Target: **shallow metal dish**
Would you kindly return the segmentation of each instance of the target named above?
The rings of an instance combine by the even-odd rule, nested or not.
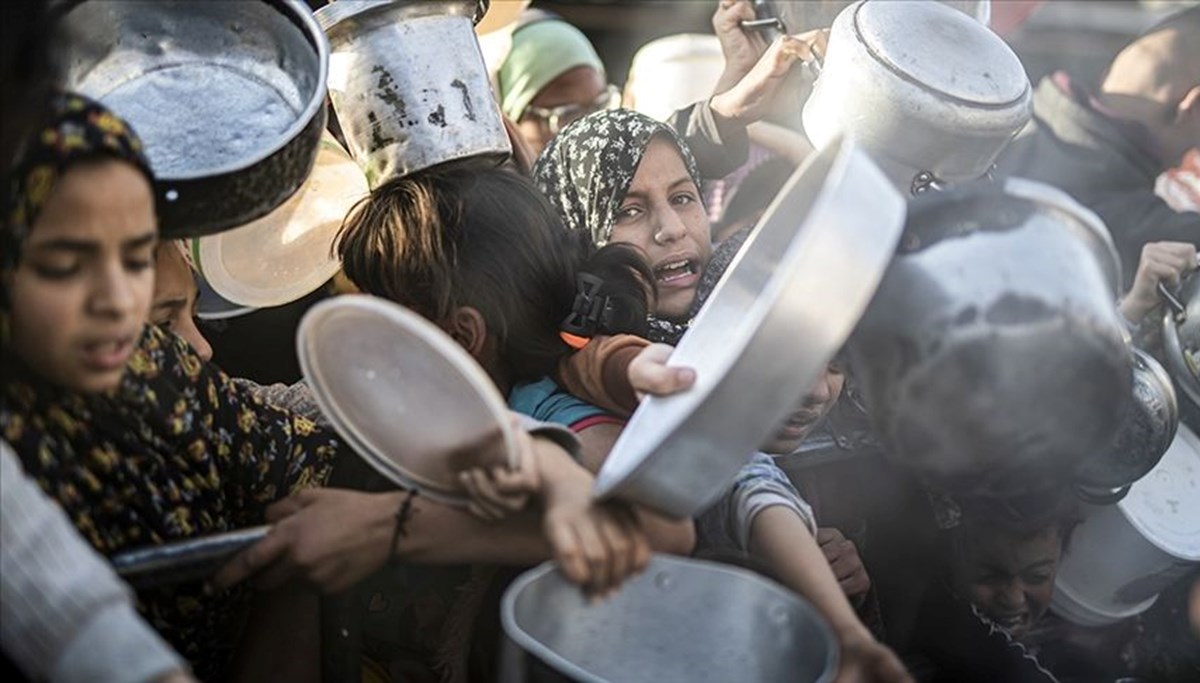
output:
[[[560,673],[580,682],[662,683],[668,681],[782,681],[812,683],[831,681],[837,669],[838,645],[828,625],[810,605],[796,595],[753,572],[703,561],[655,555],[644,572],[624,583],[616,594],[594,604],[549,562],[520,576],[504,593],[500,614],[505,633],[517,646]],[[506,683],[524,681],[528,663],[508,651],[500,679]]]
[[[469,499],[457,476],[461,470],[476,466],[515,464],[516,442],[504,400],[486,373],[460,345],[429,321],[400,305],[367,295],[345,295],[316,304],[303,318],[296,336],[300,366],[324,415],[353,449],[381,474],[396,484],[444,502],[465,505]]]
[[[329,46],[306,5],[298,0],[211,2],[203,0],[92,0],[77,5],[62,19],[68,40],[61,42],[66,88],[98,99],[131,124],[143,141],[156,179],[156,200],[161,234],[166,237],[200,236],[243,225],[270,212],[292,195],[309,175],[326,120],[325,101]]]
[[[220,569],[222,565],[242,550],[265,538],[270,528],[265,525],[117,553],[110,560],[118,575],[132,586],[139,589],[205,579]]]
[[[697,380],[691,391],[665,398],[648,398],[633,415],[597,476],[596,495],[627,499],[677,517],[692,517],[716,499],[759,445],[782,424],[846,340],[873,295],[899,239],[905,211],[904,199],[854,142],[840,140],[813,156],[794,174],[760,221],[671,356],[670,365],[696,368]]]

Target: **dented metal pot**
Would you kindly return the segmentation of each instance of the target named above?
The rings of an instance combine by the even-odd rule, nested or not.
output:
[[[332,49],[328,84],[332,105],[352,156],[363,168],[372,189],[387,179],[456,159],[473,156],[493,156],[499,159],[512,152],[498,106],[491,93],[486,67],[472,26],[488,8],[487,0],[340,0],[318,10],[315,15],[328,36]]]
[[[1038,183],[1013,179],[1000,183],[978,182],[911,201],[902,245],[851,343],[852,358],[878,432],[891,456],[947,489],[960,494],[1014,496],[1068,480],[1084,458],[1109,448],[1132,403],[1130,355],[1115,305],[1120,268],[1110,236],[1100,220],[1059,190]]]
[[[1032,89],[1020,60],[1007,44],[980,22],[940,2],[890,2],[863,0],[844,9],[834,21],[820,75],[803,109],[803,129],[818,149],[838,135],[848,135],[862,145],[902,192],[918,192],[927,187],[976,179],[986,174],[1001,151],[1030,118]]]

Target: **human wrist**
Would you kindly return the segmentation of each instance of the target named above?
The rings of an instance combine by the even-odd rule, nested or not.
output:
[[[735,87],[710,97],[708,106],[718,127],[735,126],[744,127],[748,123],[744,120],[745,116],[744,106],[742,107],[738,97],[735,93]]]

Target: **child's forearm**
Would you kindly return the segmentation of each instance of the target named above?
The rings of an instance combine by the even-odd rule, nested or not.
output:
[[[858,618],[840,587],[821,550],[807,525],[793,510],[783,506],[774,506],[760,512],[755,518],[751,526],[750,550],[753,555],[765,560],[778,581],[807,599],[829,622],[841,642],[871,637],[870,633]]]

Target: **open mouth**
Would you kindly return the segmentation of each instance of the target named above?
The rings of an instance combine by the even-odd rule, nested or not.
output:
[[[992,619],[996,624],[1008,631],[1014,631],[1021,630],[1027,622],[1027,615],[1021,614],[999,617]]]
[[[658,266],[654,270],[655,280],[662,285],[681,284],[686,280],[698,274],[697,262],[693,259],[682,258],[670,261]]]
[[[105,371],[123,367],[133,348],[133,338],[128,338],[95,341],[83,344],[84,359],[86,364],[93,369]]]

